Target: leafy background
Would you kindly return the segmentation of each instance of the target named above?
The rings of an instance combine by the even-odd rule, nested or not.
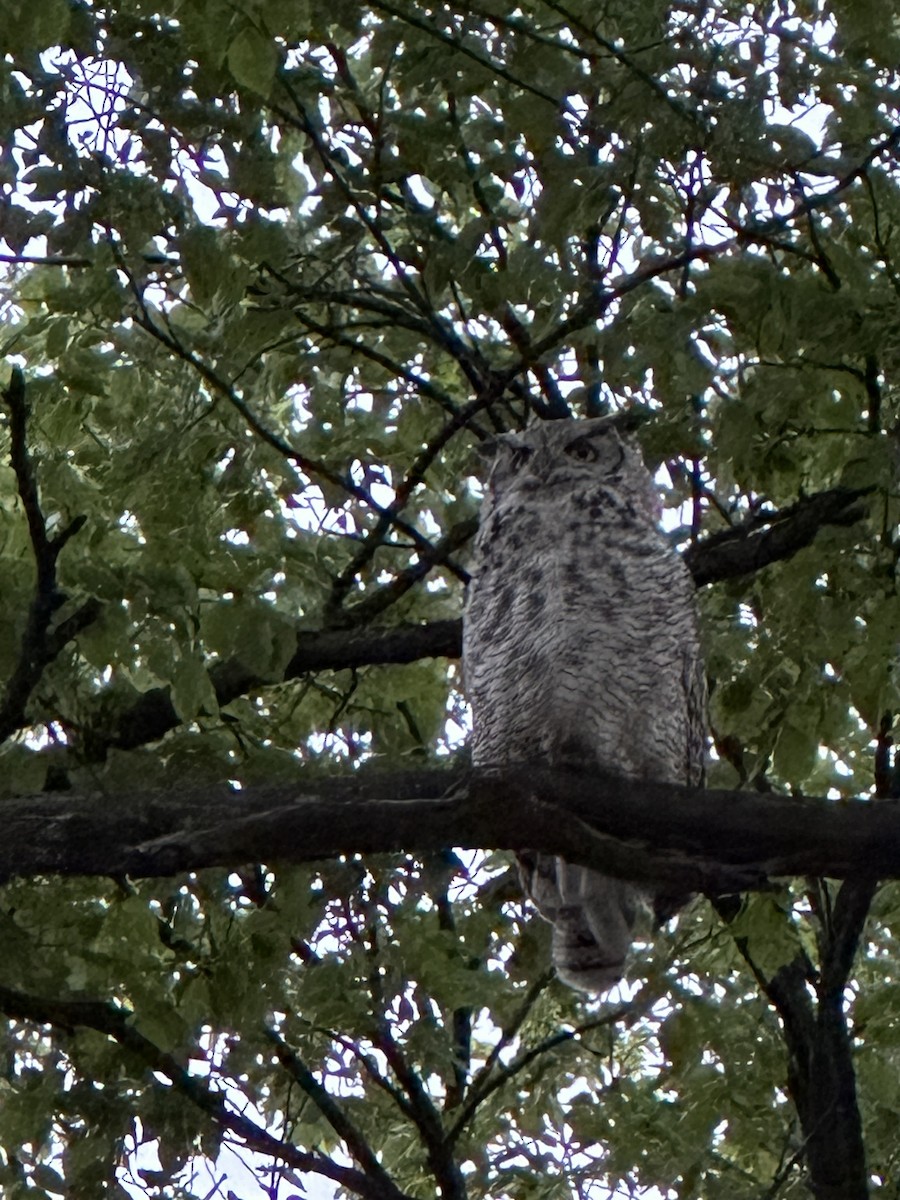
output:
[[[99,603],[99,614],[48,656],[23,698],[7,692],[0,786],[7,797],[74,787],[119,812],[136,788],[289,780],[362,762],[440,761],[462,745],[466,721],[458,663],[442,656],[289,675],[298,635],[458,618],[478,505],[481,440],[537,416],[641,409],[645,455],[659,475],[673,545],[683,546],[835,485],[873,487],[866,520],[823,530],[810,548],[756,573],[698,593],[712,694],[713,784],[845,796],[870,791],[897,699],[896,464],[898,333],[898,6],[847,1],[683,4],[525,0],[520,5],[311,2],[9,0],[0,41],[0,232],[4,245],[2,355],[25,371],[28,452],[49,537],[86,518],[58,554],[54,623]],[[729,931],[703,899],[637,955],[622,1002],[579,999],[547,977],[547,930],[520,905],[506,856],[358,859],[282,869],[272,864],[154,881],[14,879],[1,891],[3,1044],[0,1184],[7,1195],[253,1195],[286,1196],[322,1186],[365,1196],[797,1195],[806,1188],[802,1130],[789,1097],[781,1025],[747,959],[768,979],[799,954],[820,954],[835,887],[799,884],[751,898]],[[882,888],[846,995],[872,1186],[896,1190],[897,892]],[[28,656],[36,546],[10,456],[0,466],[0,677],[11,681]],[[141,695],[165,689],[178,720],[154,733],[127,724]],[[22,996],[108,1004],[75,1021]],[[239,1192],[219,1155],[224,1142],[243,1147]],[[216,667],[243,670],[254,686],[217,691]]]

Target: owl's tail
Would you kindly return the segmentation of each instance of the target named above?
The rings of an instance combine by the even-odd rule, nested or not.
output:
[[[530,854],[520,860],[523,885],[542,915],[553,924],[552,959],[558,975],[569,986],[590,993],[605,992],[619,982],[623,975],[636,916],[643,903],[642,893],[632,885],[550,855]]]

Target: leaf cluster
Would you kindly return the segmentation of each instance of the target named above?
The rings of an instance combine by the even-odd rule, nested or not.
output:
[[[8,2],[0,38],[1,352],[12,368],[0,446],[2,795],[78,787],[118,814],[134,790],[178,775],[187,786],[289,779],[298,767],[351,771],[364,759],[436,761],[465,739],[462,679],[446,648],[378,662],[352,649],[367,634],[458,619],[481,491],[478,445],[529,420],[634,409],[676,547],[686,551],[834,487],[871,488],[870,506],[764,570],[707,585],[699,596],[711,693],[712,783],[833,795],[892,792],[890,731],[898,697],[897,490],[899,18],[896,3],[534,0],[426,6],[411,0]],[[729,924],[700,899],[637,959],[622,1005],[578,999],[546,980],[547,930],[522,910],[506,859],[386,857],[280,869],[276,845],[268,863],[159,881],[33,879],[1,891],[3,1048],[0,1188],[7,1194],[205,1195],[212,1185],[191,1170],[236,1144],[274,1197],[313,1175],[363,1198],[641,1194],[791,1196],[806,1183],[804,1087],[783,1057],[785,1030],[840,956],[834,887],[799,883],[754,900]],[[870,1175],[893,1187],[895,888],[879,892],[840,1018],[853,1033]],[[345,653],[309,670],[291,667],[319,639],[344,638]],[[806,984],[783,973],[803,961]]]

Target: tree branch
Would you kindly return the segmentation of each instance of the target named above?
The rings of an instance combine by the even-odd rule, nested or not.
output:
[[[295,465],[312,479],[323,479],[344,491],[381,517],[389,511],[377,502],[368,490],[355,483],[349,475],[334,470],[321,461],[315,460],[305,455],[264,423],[254,412],[239,390],[199,355],[181,343],[170,328],[164,328],[153,316],[144,303],[138,287],[132,283],[132,290],[141,308],[134,319],[141,328],[174,355],[194,368],[215,393],[221,396],[236,410],[252,432],[262,441]],[[411,540],[425,557],[433,556],[434,549],[429,540],[399,515],[395,514],[389,518],[389,522]],[[448,569],[454,570],[454,564],[448,563]]]
[[[69,1032],[82,1028],[95,1030],[111,1038],[145,1064],[148,1070],[163,1075],[183,1097],[200,1110],[221,1130],[233,1134],[249,1149],[298,1170],[325,1176],[366,1200],[409,1200],[387,1177],[373,1176],[354,1168],[344,1167],[317,1153],[305,1151],[274,1136],[228,1104],[226,1094],[209,1086],[201,1076],[193,1074],[170,1054],[163,1051],[138,1030],[133,1012],[112,1002],[87,999],[41,997],[0,986],[0,1010],[9,1018],[47,1025]]]
[[[386,628],[311,630],[298,631],[297,650],[284,672],[284,681],[321,671],[334,671],[376,664],[404,664],[439,655],[457,659],[461,651],[461,621],[456,618],[421,624],[404,624]],[[181,723],[167,688],[155,688],[147,691],[117,719],[115,727],[105,736],[99,729],[94,740],[102,740],[103,748],[132,749],[156,740]],[[238,697],[277,681],[261,677],[239,660],[234,659],[212,665],[210,676],[220,706],[226,705]]]
[[[787,1076],[789,1093],[796,1107],[804,1137],[803,1155],[809,1170],[811,1192],[819,1200],[865,1200],[869,1193],[862,1120],[857,1099],[852,1038],[848,1027],[845,991],[877,883],[875,874],[863,872],[842,882],[833,908],[826,905],[821,912],[821,962],[818,971],[804,951],[767,978],[754,961],[747,939],[738,937],[735,941],[763,991],[780,1016],[788,1053]],[[876,808],[887,802],[892,789],[890,715],[886,714],[881,723],[875,760]],[[741,907],[734,896],[715,901],[720,915],[729,924]]]
[[[36,568],[34,592],[21,642],[18,660],[6,685],[0,707],[0,744],[25,724],[28,701],[45,668],[59,653],[67,642],[96,618],[100,609],[99,601],[91,598],[51,631],[54,616],[67,599],[57,586],[57,561],[65,545],[84,525],[86,518],[79,515],[52,537],[48,535],[46,521],[41,507],[37,479],[27,442],[28,406],[25,397],[24,375],[20,367],[13,367],[10,382],[3,395],[9,414],[10,442],[10,459],[28,526]]]
[[[479,1107],[487,1098],[514,1078],[539,1058],[560,1046],[578,1041],[586,1033],[596,1029],[619,1024],[630,1026],[649,1011],[660,996],[655,989],[644,986],[627,1002],[581,1024],[556,1031],[532,1047],[522,1050],[506,1063],[501,1060],[499,1050],[509,1045],[519,1026],[529,1013],[534,1001],[553,977],[553,971],[548,971],[533,983],[516,1017],[512,1033],[504,1028],[499,1047],[493,1049],[484,1067],[477,1073],[465,1102],[455,1118],[449,1134],[450,1141],[456,1142],[471,1122]]]
[[[410,1117],[416,1127],[431,1170],[440,1188],[440,1195],[447,1200],[465,1200],[466,1191],[459,1164],[453,1156],[452,1143],[445,1131],[440,1112],[431,1098],[419,1074],[408,1062],[402,1048],[398,1045],[386,1023],[378,1018],[372,1043],[384,1056],[408,1099]]]
[[[753,573],[775,562],[789,558],[811,543],[821,528],[828,525],[852,525],[866,513],[864,498],[874,492],[874,487],[852,488],[839,486],[801,499],[786,509],[763,511],[738,527],[720,532],[692,545],[685,551],[684,558],[698,586]]]
[[[818,1001],[815,1030],[809,1060],[808,1124],[804,1123],[812,1188],[817,1200],[865,1200],[869,1193],[862,1119],[857,1099],[852,1042],[845,1010],[845,989],[864,924],[877,885],[873,877],[844,880],[839,891],[817,985]]]
[[[462,621],[446,620],[381,628],[305,630],[297,634],[297,649],[281,680],[264,679],[236,659],[214,665],[209,674],[220,706],[263,686],[326,670],[339,670],[377,664],[407,663],[430,657],[459,658],[461,651]],[[865,511],[863,499],[871,489],[853,489],[837,487],[802,499],[786,510],[757,513],[744,525],[721,532],[691,547],[684,553],[686,562],[698,586],[750,573],[790,556],[811,543],[819,529],[827,525],[850,525],[861,518]],[[156,740],[181,723],[167,688],[151,689],[118,717],[115,727],[107,733],[97,729],[94,739],[102,748],[132,749]],[[403,573],[389,588],[407,578]],[[420,573],[421,563],[409,570]]]
[[[265,1028],[265,1036],[274,1046],[279,1060],[304,1093],[310,1098],[343,1142],[368,1179],[375,1185],[381,1195],[402,1200],[403,1195],[393,1182],[362,1134],[349,1118],[340,1104],[316,1078],[294,1049],[272,1028]]]
[[[352,853],[433,852],[454,845],[476,848],[539,849],[617,876],[684,893],[725,894],[767,886],[769,879],[785,876],[900,878],[900,802],[799,798],[769,793],[720,791],[627,779],[596,772],[522,764],[499,768],[445,770],[432,768],[389,775],[366,769],[343,777],[247,788],[238,793],[218,787],[189,790],[177,779],[169,792],[133,793],[127,806],[107,806],[96,794],[44,793],[2,802],[4,834],[0,847],[0,880],[37,874],[163,876],[213,866],[236,866],[247,862],[300,863]]]

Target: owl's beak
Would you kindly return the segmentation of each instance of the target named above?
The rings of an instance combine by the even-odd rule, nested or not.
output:
[[[520,486],[529,491],[538,489],[546,485],[554,472],[554,464],[549,456],[536,454],[531,457],[521,473]]]

